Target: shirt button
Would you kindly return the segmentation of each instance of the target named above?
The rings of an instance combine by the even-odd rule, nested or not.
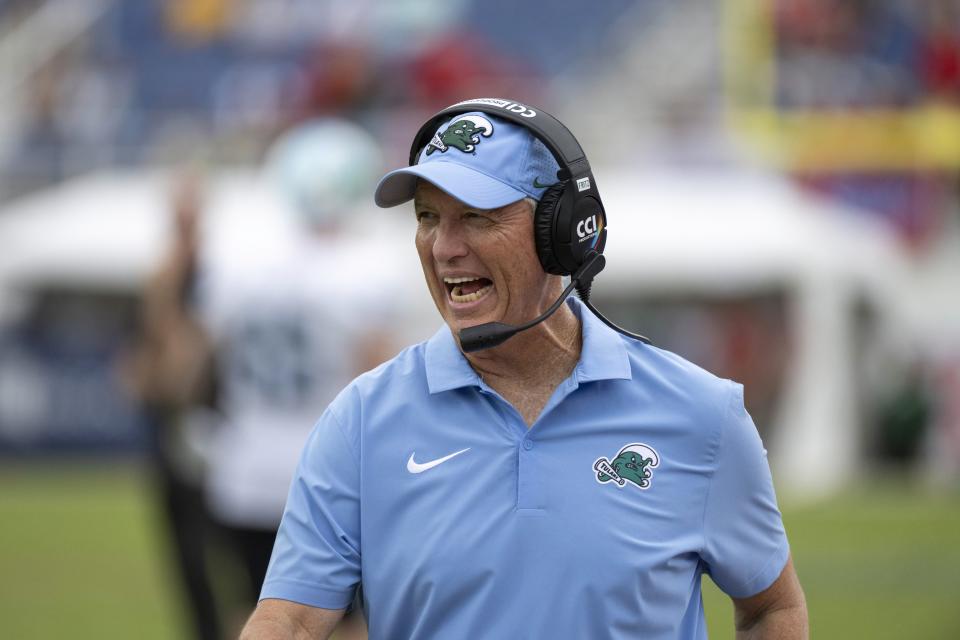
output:
[[[523,446],[525,450],[531,450],[534,446],[532,441],[526,438],[523,442]]]

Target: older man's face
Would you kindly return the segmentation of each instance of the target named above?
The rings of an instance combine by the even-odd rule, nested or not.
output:
[[[418,223],[416,245],[428,287],[439,311],[453,332],[486,322],[497,321],[518,324],[534,318],[553,302],[550,277],[542,269],[537,258],[533,237],[533,216],[528,203],[519,201],[499,209],[483,210],[470,207],[427,182],[421,181],[414,199]]]

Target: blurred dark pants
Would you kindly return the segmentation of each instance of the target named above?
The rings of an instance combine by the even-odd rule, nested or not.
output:
[[[208,568],[208,546],[211,530],[211,524],[207,515],[203,492],[197,484],[184,478],[162,433],[165,417],[153,416],[156,426],[153,433],[154,439],[151,448],[151,461],[157,498],[166,521],[169,544],[168,551],[172,556],[178,588],[177,595],[186,596],[186,606],[193,637],[199,640],[222,640],[221,623]]]
[[[220,535],[228,545],[230,554],[238,563],[248,578],[247,588],[243,591],[242,596],[251,610],[256,606],[267,570],[276,535],[276,529],[260,529],[239,527],[218,522],[217,528]]]

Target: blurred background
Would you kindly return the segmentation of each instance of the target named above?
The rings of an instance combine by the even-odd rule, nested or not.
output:
[[[290,467],[256,469],[265,445],[286,461],[321,408],[350,377],[433,333],[440,322],[418,271],[411,212],[375,210],[371,187],[383,170],[405,164],[410,138],[425,118],[451,102],[500,95],[544,107],[568,125],[589,155],[609,215],[608,268],[595,285],[595,302],[615,320],[721,376],[745,383],[747,403],[767,446],[798,572],[807,594],[813,638],[960,638],[960,194],[960,0],[601,0],[545,3],[461,0],[0,0],[0,576],[0,617],[7,638],[214,638],[235,635],[257,588],[256,556],[272,532],[276,498],[262,488],[287,481]],[[706,587],[710,637],[733,637],[730,600]],[[254,432],[263,423],[289,425],[282,436]],[[238,476],[257,486],[231,494]]]

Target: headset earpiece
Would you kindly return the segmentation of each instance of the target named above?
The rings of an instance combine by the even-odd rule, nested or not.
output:
[[[567,186],[569,182],[565,180],[548,187],[541,197],[534,215],[534,230],[536,250],[542,267],[546,272],[557,275],[567,275],[572,272],[558,263],[554,250],[556,217]]]
[[[590,197],[575,199],[570,181],[562,181],[545,190],[535,213],[534,223],[535,245],[541,265],[546,272],[557,275],[570,275],[578,270],[590,252],[602,253],[605,244],[606,232],[603,208],[599,201]]]

